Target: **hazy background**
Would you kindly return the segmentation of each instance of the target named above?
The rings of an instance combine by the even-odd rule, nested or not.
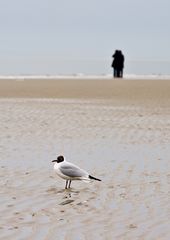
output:
[[[170,0],[66,0],[0,0],[0,75],[25,74],[72,74],[76,73],[93,74],[111,74],[112,70],[110,67],[112,59],[111,56],[115,49],[121,49],[125,55],[126,61],[125,74],[170,74],[170,15],[169,11],[170,7]]]

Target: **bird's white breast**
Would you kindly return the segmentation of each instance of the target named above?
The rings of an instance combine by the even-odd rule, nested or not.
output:
[[[60,170],[60,168],[61,164],[64,164],[62,163],[55,163],[54,167],[54,171],[55,171],[57,175],[66,180],[69,180],[70,178],[64,175]]]

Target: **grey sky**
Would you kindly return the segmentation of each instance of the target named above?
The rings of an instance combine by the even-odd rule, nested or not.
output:
[[[112,69],[110,68],[112,52],[116,49],[121,49],[125,55],[126,61],[125,73],[155,73],[170,74],[170,15],[169,11],[170,7],[170,0],[68,0],[0,0],[0,75],[7,74],[65,74],[80,73],[92,74],[111,73]]]

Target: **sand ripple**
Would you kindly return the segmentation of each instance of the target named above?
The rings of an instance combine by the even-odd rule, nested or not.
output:
[[[116,105],[111,101],[88,101],[40,99],[0,99],[0,114],[1,120],[0,129],[1,133],[0,148],[1,155],[0,176],[0,191],[1,195],[0,202],[0,239],[12,240],[17,239],[114,239],[126,240],[137,239],[153,240],[157,239],[168,240],[170,232],[169,227],[169,201],[170,177],[169,170],[170,112],[167,106],[154,105],[150,106]],[[71,190],[63,190],[65,182],[55,176],[52,170],[51,160],[62,153],[73,162],[88,170],[94,175],[102,179],[102,182],[85,183],[73,182]]]

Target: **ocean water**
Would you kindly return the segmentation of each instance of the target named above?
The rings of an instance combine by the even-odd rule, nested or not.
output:
[[[0,75],[0,80],[3,79],[17,80],[36,79],[40,79],[44,80],[51,79],[113,79],[112,74],[91,75],[89,75],[81,73],[76,73],[78,74],[64,75],[66,74],[56,75],[18,75]],[[124,79],[152,79],[154,80],[159,79],[163,79],[167,80],[170,79],[170,75],[154,74],[133,74],[124,74]]]

